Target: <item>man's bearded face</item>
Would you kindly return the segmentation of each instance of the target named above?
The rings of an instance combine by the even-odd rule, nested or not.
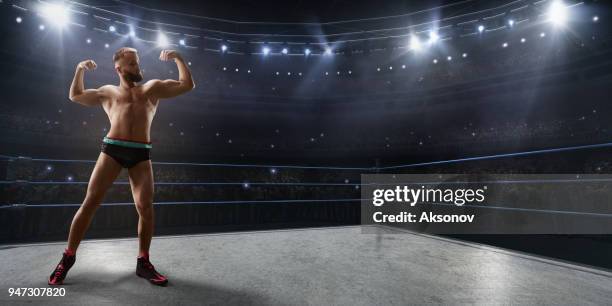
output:
[[[121,75],[125,80],[136,83],[143,80],[143,75],[140,69],[139,64],[139,59],[136,53],[131,52],[124,55],[119,61],[119,66]]]

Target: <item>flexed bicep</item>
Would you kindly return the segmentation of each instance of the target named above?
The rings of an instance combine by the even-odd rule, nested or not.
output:
[[[180,54],[174,50],[162,50],[160,54],[160,60],[165,61],[175,60],[179,73],[179,80],[174,80],[170,79],[164,80],[151,80],[151,91],[154,97],[162,99],[165,98],[171,98],[182,94],[192,90],[195,86],[191,73]]]
[[[85,89],[79,94],[72,96],[70,96],[70,100],[77,103],[88,106],[94,106],[99,105],[102,103],[104,96],[101,89]]]
[[[101,104],[104,96],[103,88],[104,86],[97,89],[85,89],[83,80],[84,76],[84,72],[87,70],[95,70],[97,66],[93,60],[87,60],[80,62],[77,66],[73,80],[70,88],[69,95],[69,99],[74,102],[84,105],[89,106],[93,106]]]
[[[185,82],[180,81],[176,80],[168,79],[166,80],[151,80],[150,89],[151,94],[156,98],[163,99],[175,97],[187,92],[191,90],[193,86]]]

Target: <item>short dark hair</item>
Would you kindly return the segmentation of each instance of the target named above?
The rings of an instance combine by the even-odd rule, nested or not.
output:
[[[124,54],[129,53],[137,53],[137,50],[133,48],[129,47],[123,47],[118,50],[115,53],[113,57],[113,64],[114,64],[123,57]]]

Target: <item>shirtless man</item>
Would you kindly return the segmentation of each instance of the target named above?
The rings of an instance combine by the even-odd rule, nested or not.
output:
[[[112,185],[122,168],[128,168],[129,180],[135,205],[139,216],[138,232],[139,240],[139,253],[137,259],[136,274],[157,285],[167,285],[168,279],[156,271],[149,260],[149,252],[154,226],[153,198],[154,188],[152,166],[150,158],[150,127],[160,99],[171,98],[187,92],[194,88],[194,83],[188,67],[179,53],[173,50],[162,50],[159,59],[163,61],[175,60],[179,73],[179,80],[165,80],[153,79],[142,85],[137,85],[143,78],[139,65],[137,50],[132,48],[121,48],[114,55],[113,60],[115,69],[120,81],[119,86],[106,85],[96,89],[84,89],[84,72],[98,67],[93,60],[82,61],[77,66],[70,90],[69,97],[71,101],[87,106],[102,106],[110,121],[111,128],[103,140],[101,151],[90,178],[84,201],[74,216],[69,233],[68,243],[61,260],[49,278],[48,285],[61,285],[76,258],[76,251],[97,209],[100,205],[106,192]]]

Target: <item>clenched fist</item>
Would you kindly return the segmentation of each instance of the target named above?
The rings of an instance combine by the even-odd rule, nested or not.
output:
[[[168,60],[180,58],[180,54],[177,51],[173,50],[162,50],[160,54],[160,55],[159,59],[163,61],[168,61]]]
[[[89,70],[92,70],[97,68],[97,64],[92,60],[86,60],[81,62],[77,65],[77,69],[78,68]]]

